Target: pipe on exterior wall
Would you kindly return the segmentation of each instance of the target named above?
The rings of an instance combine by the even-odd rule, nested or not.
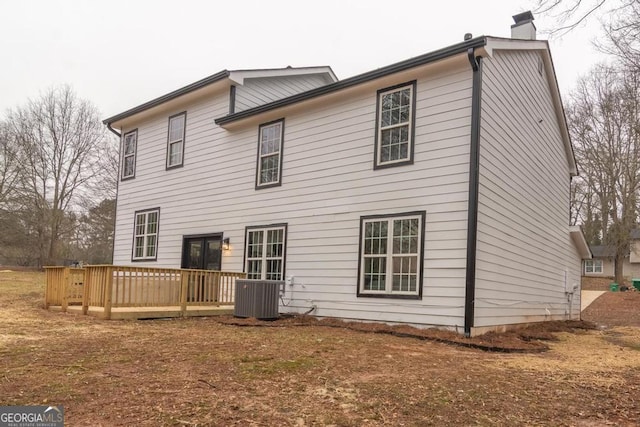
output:
[[[117,216],[117,209],[119,189],[120,175],[120,171],[121,163],[122,162],[118,161],[118,167],[116,181],[116,198],[115,202],[116,214]],[[112,253],[112,258],[111,262],[113,263],[115,256],[115,233],[116,225],[114,220],[113,242]],[[107,123],[107,128],[113,133],[121,140],[121,133],[112,128],[111,123]]]
[[[465,336],[471,336],[471,330],[474,326],[475,304],[476,267],[477,241],[478,205],[479,181],[479,159],[480,137],[480,123],[482,80],[482,57],[475,57],[475,50],[472,46],[467,52],[469,61],[473,71],[472,92],[471,130],[469,176],[468,211],[466,267],[465,292],[465,309],[464,328]]]

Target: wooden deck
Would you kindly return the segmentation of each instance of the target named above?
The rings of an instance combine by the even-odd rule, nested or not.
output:
[[[124,320],[147,319],[165,318],[186,317],[206,317],[233,314],[234,306],[188,306],[186,312],[182,312],[181,307],[120,307],[112,308],[110,320]],[[66,312],[74,314],[84,314],[82,306],[68,306],[66,310],[62,310],[62,306],[50,306],[48,310],[55,311]],[[104,319],[104,311],[103,307],[93,307],[89,306],[87,311],[87,315]]]
[[[84,268],[46,267],[47,277],[45,296],[45,306],[51,310],[89,315],[105,319],[140,319],[178,317],[211,316],[233,313],[234,302],[235,279],[247,277],[245,273],[180,269],[149,268],[122,266],[88,266]]]

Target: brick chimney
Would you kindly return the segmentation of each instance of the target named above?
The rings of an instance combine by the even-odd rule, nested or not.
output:
[[[533,22],[534,18],[531,11],[527,11],[522,13],[515,15],[513,17],[515,23],[511,27],[511,38],[515,39],[532,40],[536,40],[536,28]]]

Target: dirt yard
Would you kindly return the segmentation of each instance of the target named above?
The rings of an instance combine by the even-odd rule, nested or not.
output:
[[[334,322],[319,322],[301,317],[274,322],[241,321],[228,317],[222,318],[139,321],[101,321],[87,317],[49,312],[43,309],[43,274],[0,272],[0,405],[37,404],[64,405],[67,426],[292,426],[325,425],[345,426],[540,425],[567,426],[638,425],[640,418],[640,327],[622,326],[592,329],[588,323],[554,324],[517,333],[467,340],[450,333]],[[595,303],[590,320],[597,322],[597,303],[613,304],[600,298]],[[624,301],[633,310],[640,312],[640,300]],[[609,317],[604,324],[624,324]]]

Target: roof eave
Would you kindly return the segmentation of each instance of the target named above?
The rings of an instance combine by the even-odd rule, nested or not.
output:
[[[422,55],[349,78],[281,99],[249,109],[215,119],[216,124],[223,127],[228,124],[242,120],[262,113],[335,92],[386,76],[463,53],[466,53],[469,48],[478,48],[485,45],[487,39],[484,35]]]
[[[103,124],[108,125],[122,120],[165,103],[169,101],[224,79],[229,76],[229,70],[223,70],[217,73],[166,94],[116,115],[103,120]]]
[[[592,253],[584,235],[584,233],[581,227],[577,225],[573,225],[575,226],[570,226],[569,233],[570,231],[570,236],[578,252],[582,259],[592,259],[593,257]]]

